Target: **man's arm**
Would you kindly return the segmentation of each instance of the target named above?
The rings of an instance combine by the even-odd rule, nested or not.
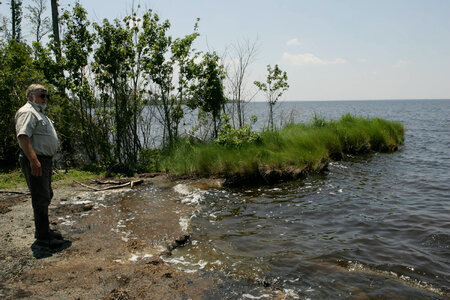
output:
[[[25,155],[28,159],[30,162],[31,171],[31,175],[36,176],[42,176],[42,169],[41,165],[33,148],[32,149],[32,144],[30,138],[26,135],[22,134],[18,136],[18,138],[19,144]]]

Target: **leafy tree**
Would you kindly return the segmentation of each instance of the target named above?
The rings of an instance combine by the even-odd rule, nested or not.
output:
[[[61,42],[63,48],[64,56],[60,62],[67,74],[65,85],[69,91],[69,100],[66,104],[77,110],[76,122],[71,126],[74,126],[81,136],[85,152],[91,161],[95,162],[97,159],[97,149],[98,145],[97,136],[97,127],[95,126],[94,117],[95,106],[93,102],[93,93],[88,78],[88,72],[89,56],[93,49],[94,37],[89,30],[90,23],[87,19],[87,11],[77,2],[72,11],[73,12],[65,11],[62,16],[65,27],[65,34]],[[55,55],[58,56],[57,49]]]
[[[224,92],[223,81],[225,77],[223,66],[219,64],[219,56],[214,52],[212,53],[206,53],[198,66],[198,71],[197,78],[198,82],[194,87],[193,97],[187,103],[190,108],[198,108],[202,111],[208,113],[212,116],[212,120],[214,128],[214,137],[217,137],[218,131],[218,123],[221,109],[227,100],[224,96]]]
[[[192,47],[193,41],[198,37],[196,24],[194,28],[194,33],[183,38],[173,41],[172,37],[167,35],[170,25],[168,20],[161,22],[158,15],[149,10],[143,17],[143,31],[140,36],[139,45],[143,50],[142,65],[148,92],[153,99],[153,103],[157,108],[164,129],[163,138],[164,144],[170,144],[178,137],[178,127],[180,122],[184,115],[182,108],[182,102],[186,97],[185,93],[189,81],[193,80],[192,66],[195,56],[191,57],[193,51]],[[178,66],[178,88],[177,90],[174,81],[176,68]]]
[[[269,126],[272,131],[274,129],[273,116],[273,107],[282,95],[289,87],[287,80],[288,78],[286,72],[283,72],[276,64],[273,70],[269,64],[267,68],[268,73],[265,84],[264,82],[255,81],[254,83],[259,89],[264,92],[267,101],[269,106]]]
[[[102,106],[98,108],[100,116],[104,121],[109,118],[110,124],[110,128],[103,126],[102,141],[108,141],[108,135],[112,133],[114,154],[110,163],[117,163],[120,168],[126,167],[131,169],[135,168],[137,161],[137,155],[141,147],[137,131],[137,121],[141,111],[139,92],[130,85],[134,82],[129,80],[132,76],[133,72],[133,68],[136,62],[136,50],[133,40],[133,33],[136,28],[131,26],[127,17],[123,23],[116,19],[112,25],[108,20],[104,20],[102,26],[94,24],[97,34],[97,42],[99,46],[95,52],[93,65],[97,84],[100,89]],[[104,130],[105,129],[112,129],[112,132]],[[103,149],[103,153],[107,149]]]
[[[192,46],[195,40],[199,35],[197,31],[198,29],[198,23],[199,19],[198,19],[194,26],[194,33],[187,35],[183,38],[178,38],[174,40],[171,46],[171,51],[172,55],[171,59],[178,68],[178,73],[177,75],[178,79],[175,100],[176,98],[175,117],[173,129],[175,137],[178,136],[178,127],[181,119],[184,115],[182,108],[182,104],[188,100],[192,96],[190,86],[196,78],[196,65],[195,61],[200,53],[196,53]]]
[[[25,93],[27,88],[31,83],[40,82],[44,82],[44,75],[34,68],[31,48],[24,44],[11,39],[8,43],[0,46],[0,114],[3,118],[0,118],[0,153],[0,165],[3,167],[11,167],[15,166],[17,161],[18,147],[17,141],[15,135],[15,122],[14,117],[17,110],[26,103],[26,97]]]

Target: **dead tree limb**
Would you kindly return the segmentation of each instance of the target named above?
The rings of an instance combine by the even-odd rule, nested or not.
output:
[[[78,184],[79,184],[84,187],[91,189],[95,191],[104,191],[108,190],[115,189],[123,188],[129,186],[132,188],[135,186],[140,184],[143,183],[143,180],[138,180],[134,181],[131,181],[123,184],[112,186],[106,187],[101,189],[95,188],[77,181],[73,181]]]

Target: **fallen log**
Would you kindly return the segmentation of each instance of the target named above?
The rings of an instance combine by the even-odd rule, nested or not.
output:
[[[114,181],[110,180],[106,181],[102,181],[95,179],[96,180],[90,179],[88,179],[92,182],[103,185],[104,184],[110,184],[119,185],[125,183],[122,181]]]

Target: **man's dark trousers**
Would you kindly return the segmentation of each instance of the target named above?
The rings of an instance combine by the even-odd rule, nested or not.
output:
[[[53,195],[53,191],[51,186],[52,170],[52,158],[50,157],[37,155],[38,159],[41,164],[42,172],[42,176],[35,176],[31,175],[31,171],[30,162],[22,152],[19,159],[21,167],[31,194],[32,203],[34,215],[35,229],[35,237],[38,239],[49,239],[50,237],[48,209]]]

